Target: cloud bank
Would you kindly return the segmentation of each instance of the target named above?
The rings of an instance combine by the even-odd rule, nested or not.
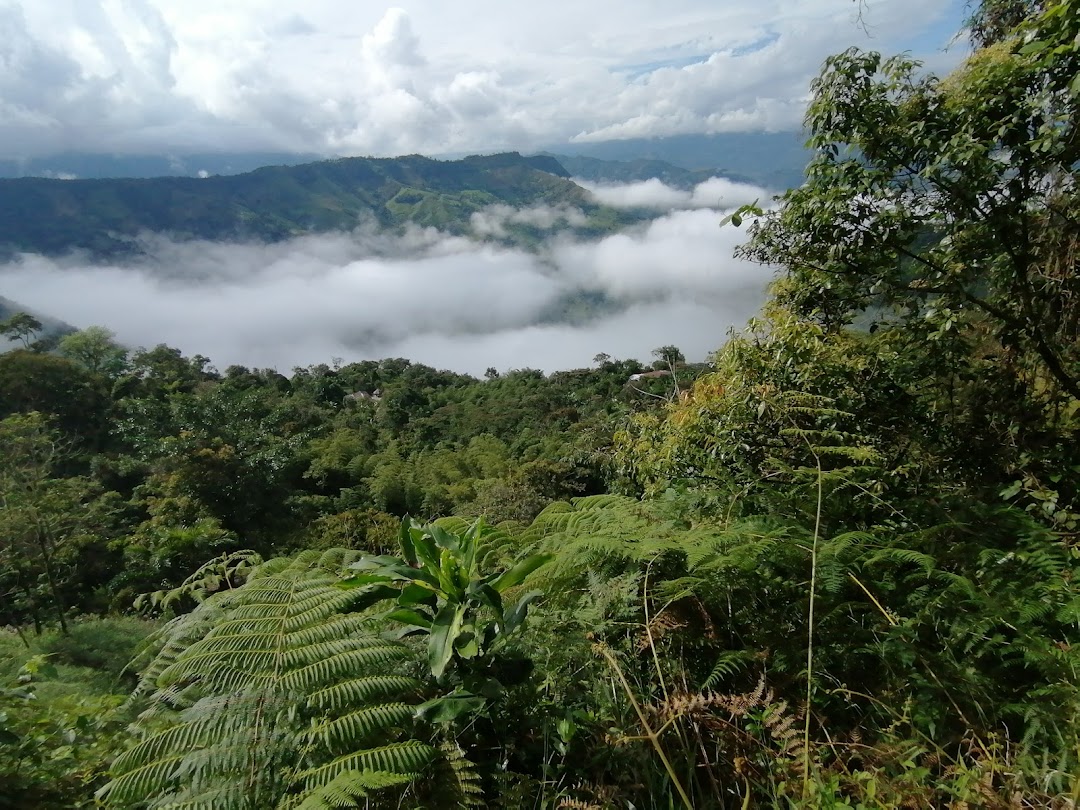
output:
[[[66,151],[171,153],[263,150],[384,155],[534,148],[546,144],[701,133],[798,129],[811,82],[824,58],[853,44],[888,52],[911,49],[940,69],[956,63],[964,49],[940,53],[965,16],[963,0],[676,0],[661,5],[644,0],[496,4],[490,0],[413,0],[406,9],[344,0],[311,0],[300,10],[287,0],[0,0],[0,158],[21,158]]]
[[[105,324],[125,345],[150,347],[161,342],[210,357],[218,369],[233,364],[286,370],[341,357],[347,361],[395,356],[478,375],[489,367],[558,369],[587,366],[597,352],[645,359],[657,345],[678,344],[689,357],[700,360],[723,343],[730,326],[740,326],[759,309],[771,270],[732,259],[733,248],[745,237],[743,231],[719,227],[720,216],[714,209],[672,210],[631,231],[584,243],[553,235],[538,254],[502,248],[423,228],[392,235],[364,227],[352,233],[307,236],[272,245],[172,241],[157,236],[147,239],[147,256],[132,265],[93,265],[72,257],[54,260],[30,254],[0,268],[0,289],[6,297],[80,327]],[[512,220],[544,223],[573,211],[490,211],[485,223]],[[556,315],[600,293],[609,304],[587,319],[566,324]]]
[[[602,204],[623,208],[647,208],[659,210],[700,209],[729,209],[756,202],[765,205],[771,195],[759,187],[718,177],[713,177],[688,191],[671,187],[656,178],[630,184],[601,184],[575,179],[576,183],[589,190],[594,198]]]

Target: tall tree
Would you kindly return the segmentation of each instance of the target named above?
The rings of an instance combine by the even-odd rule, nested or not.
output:
[[[73,547],[86,536],[93,521],[89,505],[95,494],[92,482],[82,477],[57,477],[57,469],[68,456],[67,447],[40,413],[10,416],[0,422],[0,446],[5,450],[0,456],[0,557],[5,563],[4,582],[9,598],[25,598],[25,605],[37,622],[44,608],[51,606],[63,631],[67,632],[66,607],[71,599],[65,588]]]
[[[1078,0],[1054,0],[1019,15],[1022,23],[977,51],[945,80],[925,73],[914,61],[851,50],[828,59],[805,117],[815,152],[804,186],[786,193],[777,209],[758,218],[742,255],[788,268],[775,290],[780,305],[831,333],[853,326],[892,335],[908,366],[923,368],[896,391],[899,397],[922,399],[933,422],[950,413],[953,430],[945,435],[970,475],[1013,499],[1021,492],[1026,506],[1064,529],[1075,525],[1080,492],[1075,445],[1077,403],[1080,399],[1080,278],[1075,271],[1080,245],[1078,173],[1080,165],[1080,12]]]
[[[914,61],[851,50],[830,58],[816,83],[806,120],[815,154],[804,186],[785,195],[781,208],[758,221],[745,256],[788,267],[793,282],[782,293],[798,312],[830,326],[845,325],[866,311],[920,333],[926,340],[993,344],[1037,386],[1080,400],[1080,277],[1073,271],[1080,246],[1080,220],[1076,219],[1077,167],[1080,156],[1080,51],[1075,0],[1060,0],[1016,34],[977,52],[946,81],[924,74]]]

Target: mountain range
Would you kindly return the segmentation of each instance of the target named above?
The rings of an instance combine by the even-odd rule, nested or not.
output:
[[[616,162],[660,161],[682,169],[694,171],[704,169],[731,179],[736,179],[776,191],[781,191],[803,184],[804,170],[812,155],[805,145],[803,133],[785,131],[777,132],[719,133],[707,135],[687,134],[651,139],[642,138],[597,142],[578,142],[549,147],[547,151],[559,154],[561,159],[566,156],[585,157]]]
[[[644,213],[604,207],[570,178],[600,183],[632,183],[654,178],[678,189],[689,189],[716,175],[778,191],[799,184],[809,155],[794,132],[677,137],[564,146],[576,154],[545,152],[526,157],[516,152],[442,160],[416,155],[394,158],[355,157],[299,163],[312,155],[260,154],[165,156],[62,155],[28,161],[0,160],[0,174],[31,175],[0,178],[0,260],[24,252],[57,255],[80,250],[96,258],[114,258],[141,253],[140,237],[157,232],[178,239],[276,241],[306,233],[353,229],[366,221],[391,230],[412,223],[466,236],[472,232],[473,215],[495,206],[549,209],[547,224],[518,217],[482,234],[485,239],[528,248],[536,246],[554,227],[585,239],[605,235],[644,218]],[[126,173],[137,176],[80,177],[79,173]],[[279,163],[236,173],[266,160]],[[165,172],[165,176],[138,176],[147,172]]]
[[[500,204],[514,209],[544,206],[552,212],[556,226],[586,238],[602,235],[640,219],[640,214],[608,208],[595,202],[586,190],[571,181],[569,172],[553,157],[504,153],[445,162],[417,155],[395,158],[348,158],[289,166],[268,166],[245,174],[199,178],[179,177],[66,180],[26,177],[0,180],[0,256],[28,252],[56,255],[79,249],[99,258],[139,254],[141,234],[160,233],[179,239],[275,241],[306,233],[352,229],[369,220],[384,228],[398,228],[410,223],[464,235],[470,231],[472,215]],[[525,219],[507,223],[493,239],[526,246],[543,238],[544,226]]]
[[[792,132],[758,132],[668,136],[660,138],[594,142],[566,142],[547,145],[535,152],[555,156],[573,175],[593,180],[573,162],[581,158],[636,165],[632,180],[644,180],[662,175],[649,173],[651,165],[667,172],[670,168],[697,173],[717,173],[734,180],[746,181],[773,190],[783,190],[802,183],[803,170],[810,157],[802,133]],[[216,153],[109,154],[91,153],[67,153],[19,157],[0,157],[0,178],[35,177],[69,179],[192,177],[246,173],[265,166],[288,166],[325,160],[325,155],[283,152],[224,152]],[[467,153],[431,155],[444,161],[466,157]],[[587,159],[579,165],[590,166]],[[625,174],[627,166],[617,170]]]

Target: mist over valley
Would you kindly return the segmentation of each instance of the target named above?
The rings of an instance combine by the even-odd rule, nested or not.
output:
[[[533,204],[513,205],[528,192],[520,181],[497,202],[490,191],[421,187],[421,182],[375,191],[391,202],[358,212],[356,226],[261,240],[254,229],[243,239],[188,238],[145,230],[134,205],[113,224],[130,232],[88,230],[65,252],[14,252],[0,267],[0,290],[12,301],[75,326],[105,325],[128,347],[149,347],[162,343],[211,358],[215,364],[285,369],[339,359],[350,361],[392,356],[477,375],[486,369],[537,368],[547,371],[588,365],[595,354],[644,359],[657,345],[676,344],[692,359],[701,360],[759,308],[770,271],[731,257],[744,233],[721,225],[722,212],[749,202],[767,203],[773,192],[718,176],[678,187],[654,178],[625,182],[571,180],[530,168],[512,178],[534,183]],[[131,187],[111,181],[85,181],[87,197],[107,192],[123,202]],[[283,221],[270,202],[237,215],[241,221]],[[51,180],[44,195],[62,195],[79,182]],[[428,171],[451,172],[457,164],[434,161]],[[327,203],[306,190],[294,199]],[[313,173],[333,171],[335,164],[312,164]],[[163,209],[178,223],[175,207]],[[76,208],[73,222],[85,222]]]

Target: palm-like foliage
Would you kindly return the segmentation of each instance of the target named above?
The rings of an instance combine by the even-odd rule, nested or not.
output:
[[[338,588],[339,572],[357,557],[353,551],[306,552],[291,560],[272,560],[254,568],[244,585],[214,594],[192,611],[169,622],[160,633],[136,694],[150,697],[150,705],[136,725],[142,739],[114,762],[111,780],[98,795],[110,807],[195,808],[349,807],[373,789],[406,783],[426,766],[435,752],[427,745],[399,734],[413,716],[413,706],[400,698],[419,684],[400,670],[410,654],[406,646],[377,637],[366,615],[348,612],[362,592]]]

